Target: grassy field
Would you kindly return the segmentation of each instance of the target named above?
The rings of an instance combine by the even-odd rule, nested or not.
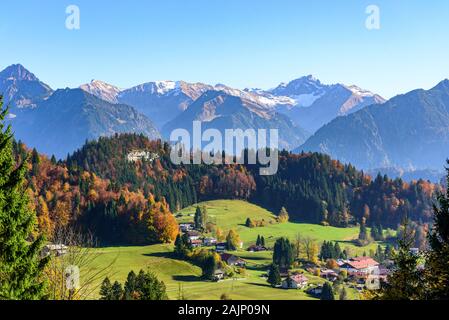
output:
[[[248,262],[246,276],[241,279],[220,281],[219,283],[200,281],[201,269],[187,262],[179,260],[173,257],[173,245],[154,245],[141,247],[114,247],[97,249],[100,254],[96,262],[99,267],[106,265],[115,260],[110,279],[124,282],[129,271],[133,270],[137,272],[141,269],[147,269],[153,271],[166,284],[169,298],[177,299],[181,290],[185,298],[199,300],[219,299],[222,294],[226,293],[233,299],[253,300],[262,299],[313,299],[300,290],[284,290],[271,288],[262,277],[272,259],[271,252],[250,253],[243,250],[234,253]],[[210,220],[225,231],[233,228],[239,233],[245,248],[254,243],[259,234],[265,236],[268,246],[271,246],[277,238],[284,236],[294,239],[298,233],[303,237],[310,237],[315,239],[319,242],[326,240],[339,241],[342,248],[348,248],[359,255],[376,247],[375,243],[363,248],[356,247],[351,242],[358,234],[358,228],[338,228],[307,224],[286,223],[282,224],[273,223],[263,227],[251,229],[243,226],[248,217],[259,220],[274,221],[274,214],[255,205],[242,201],[219,200],[199,204],[206,206]],[[192,206],[181,211],[179,222],[192,222],[196,206]],[[323,279],[307,275],[311,283],[322,283]],[[350,297],[357,298],[357,292],[348,291]]]
[[[356,246],[351,242],[358,237],[359,228],[343,228],[327,227],[315,224],[297,223],[284,223],[282,224],[274,223],[275,218],[274,214],[258,206],[244,201],[236,200],[218,200],[200,203],[200,206],[206,206],[209,220],[226,232],[231,228],[235,229],[244,243],[244,247],[254,244],[258,235],[264,236],[268,246],[272,246],[278,237],[287,237],[293,240],[298,234],[304,237],[309,237],[315,239],[319,242],[328,241],[338,241],[342,249],[349,248],[355,255],[361,255],[365,252],[368,253],[371,249],[375,250],[378,244],[374,243],[362,248]],[[192,206],[180,211],[183,216],[177,219],[180,222],[193,222],[193,216],[197,206]],[[265,227],[253,228],[246,228],[245,223],[248,217],[252,219],[270,221],[274,222]]]

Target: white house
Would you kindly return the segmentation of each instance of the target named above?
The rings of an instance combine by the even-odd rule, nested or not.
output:
[[[135,151],[131,151],[127,156],[128,163],[129,162],[134,162],[142,160],[153,161],[158,158],[159,158],[159,155],[155,153],[151,153],[147,151],[141,150],[133,150]]]
[[[308,280],[308,278],[301,274],[297,274],[289,277],[285,279],[282,283],[281,287],[284,289],[299,289],[303,288],[307,286]]]
[[[48,244],[50,245],[46,245],[42,250],[42,256],[48,256],[53,253],[54,254],[57,256],[61,256],[67,254],[69,247],[63,244]]]
[[[217,239],[209,237],[210,238],[205,238],[203,241],[204,245],[207,246],[212,246],[216,244],[217,243]]]
[[[369,257],[359,257],[357,258],[352,258],[350,259],[342,265],[340,267],[341,270],[346,270],[348,273],[348,275],[364,276],[373,275],[379,275],[379,263],[373,259]]]
[[[198,232],[193,230],[194,231],[191,231],[187,232],[188,239],[191,241],[195,240],[199,240],[201,237],[202,236],[201,233]]]

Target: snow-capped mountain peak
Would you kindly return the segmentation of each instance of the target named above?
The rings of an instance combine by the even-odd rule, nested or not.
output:
[[[92,80],[90,83],[82,85],[79,88],[104,100],[113,103],[117,103],[117,97],[122,90],[115,86],[99,80]]]

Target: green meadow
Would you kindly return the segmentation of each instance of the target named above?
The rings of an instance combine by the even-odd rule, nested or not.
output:
[[[111,247],[96,249],[99,255],[95,263],[99,268],[114,262],[111,272],[111,279],[124,282],[129,271],[133,269],[136,273],[141,269],[147,269],[153,272],[166,284],[168,293],[170,299],[177,299],[181,296],[187,299],[200,300],[219,299],[222,294],[227,294],[233,299],[253,300],[264,299],[313,299],[301,290],[287,290],[271,288],[263,277],[271,260],[272,252],[265,252],[251,253],[244,250],[256,241],[257,235],[263,235],[270,248],[278,237],[287,237],[293,239],[298,235],[315,239],[320,243],[324,241],[338,241],[343,249],[345,248],[358,255],[376,248],[377,242],[361,249],[350,242],[358,236],[359,228],[339,228],[301,223],[276,223],[274,214],[256,205],[242,201],[232,200],[220,200],[205,202],[198,205],[207,207],[209,220],[226,232],[231,229],[236,229],[244,244],[243,249],[234,253],[247,261],[247,270],[245,275],[238,279],[231,279],[218,282],[207,282],[200,279],[202,269],[187,262],[176,259],[173,254],[173,245],[162,244],[139,247]],[[193,206],[178,212],[178,222],[193,222],[193,215],[197,206]],[[267,226],[249,229],[244,225],[247,217],[258,220],[264,220],[268,222]],[[324,282],[321,278],[307,274],[311,284]],[[358,298],[358,292],[349,290],[349,297]]]

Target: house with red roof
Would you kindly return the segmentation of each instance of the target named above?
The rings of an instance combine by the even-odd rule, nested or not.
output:
[[[284,289],[299,289],[304,288],[307,284],[309,279],[302,274],[295,274],[288,277],[282,283],[281,287]]]
[[[348,260],[340,266],[340,270],[346,270],[348,273],[348,275],[364,276],[373,275],[379,275],[379,263],[370,257],[358,257],[356,258],[352,258]]]

